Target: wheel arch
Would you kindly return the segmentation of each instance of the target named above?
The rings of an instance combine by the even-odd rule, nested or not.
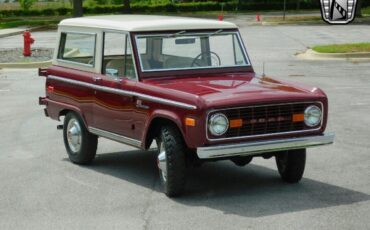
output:
[[[149,121],[147,126],[146,127],[144,136],[143,141],[143,147],[144,149],[148,149],[152,143],[155,137],[159,134],[160,128],[164,125],[171,125],[177,128],[181,134],[183,139],[186,144],[186,139],[183,130],[183,126],[181,120],[178,115],[175,114],[171,112],[165,112],[161,111],[163,112],[158,112],[154,115],[153,115]]]
[[[68,114],[66,113],[72,112],[76,114],[76,115],[80,117],[84,124],[87,129],[88,127],[86,120],[84,116],[79,109],[70,108],[66,108],[59,111],[58,116],[58,120],[60,120],[60,117],[65,116]]]

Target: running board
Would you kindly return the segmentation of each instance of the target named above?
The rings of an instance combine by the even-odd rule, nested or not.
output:
[[[141,148],[142,141],[141,143],[141,141],[126,137],[118,134],[103,130],[91,127],[88,128],[88,129],[90,133],[92,133],[98,136],[102,137],[115,141],[132,146],[137,148]]]

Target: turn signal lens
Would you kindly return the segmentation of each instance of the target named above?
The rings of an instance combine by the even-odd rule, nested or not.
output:
[[[185,118],[185,125],[188,126],[193,126],[194,127],[196,123],[195,119],[191,118]]]
[[[293,114],[293,122],[300,122],[304,121],[304,114]]]
[[[234,120],[230,120],[229,123],[229,127],[232,128],[237,128],[242,127],[243,123],[243,120],[241,119],[232,119]]]

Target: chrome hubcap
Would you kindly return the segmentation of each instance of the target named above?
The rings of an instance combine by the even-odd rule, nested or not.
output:
[[[165,147],[163,141],[160,141],[159,143],[158,150],[159,148],[159,153],[157,158],[157,162],[160,173],[164,181],[168,180],[167,179],[167,167],[166,156],[166,152]]]
[[[80,125],[76,119],[73,118],[69,120],[67,127],[67,138],[68,144],[70,149],[75,153],[79,152],[81,148],[81,140],[82,138],[81,129]]]

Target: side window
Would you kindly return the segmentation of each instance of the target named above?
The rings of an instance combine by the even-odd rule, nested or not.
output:
[[[134,68],[132,52],[131,44],[128,35],[120,33],[106,32],[104,35],[104,45],[103,58],[102,73],[108,76],[117,77],[126,77],[130,79],[136,79],[135,68]]]
[[[96,35],[94,34],[70,33],[62,33],[61,36],[60,45],[58,55],[58,59],[94,66],[95,54],[95,49]]]

